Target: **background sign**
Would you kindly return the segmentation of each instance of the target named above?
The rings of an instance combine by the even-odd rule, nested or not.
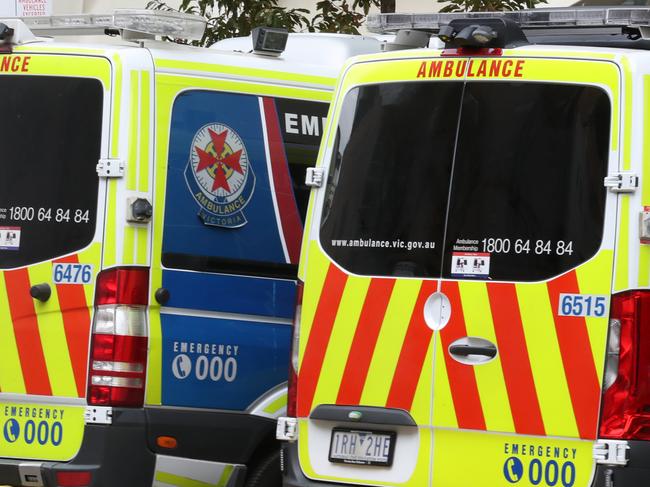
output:
[[[52,10],[53,0],[0,0],[0,16],[21,17],[47,16],[52,15]]]

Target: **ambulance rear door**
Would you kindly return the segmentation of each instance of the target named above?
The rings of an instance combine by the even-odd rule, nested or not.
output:
[[[98,176],[96,167],[100,159],[108,157],[112,75],[111,63],[101,53],[62,55],[53,46],[46,50],[20,47],[11,54],[0,54],[0,92],[2,96],[2,112],[0,116],[0,376],[0,457],[63,461],[75,456],[80,447],[83,435],[90,327],[95,278],[101,267],[105,181]]]
[[[472,484],[479,477],[488,485],[589,486],[595,464],[592,449],[597,433],[612,281],[617,198],[603,186],[606,175],[619,170],[620,68],[610,61],[566,58],[559,53],[530,58],[513,51],[500,56],[451,60],[454,65],[464,64],[464,85],[457,131],[442,254],[442,280],[438,295],[440,318],[429,320],[438,330],[434,364],[433,449],[432,485],[458,487]],[[433,60],[426,64],[426,75],[455,77],[456,69],[444,70],[449,61]]]
[[[587,487],[593,471],[592,447],[597,431],[611,289],[617,197],[604,187],[604,177],[619,169],[620,67],[607,60],[573,59],[536,50],[531,56],[462,57],[453,52],[424,59],[415,52],[395,54],[396,59],[372,59],[352,65],[344,77],[326,147],[327,183],[315,198],[320,217],[311,227],[310,244],[303,264],[306,279],[301,326],[301,359],[298,383],[299,449],[301,466],[309,478],[408,485],[468,486],[482,479],[484,485],[555,485]],[[380,407],[386,417],[377,424],[363,424],[364,406]],[[397,410],[409,411],[415,429],[397,425]],[[375,453],[349,444],[377,444],[371,437],[390,447]],[[321,420],[341,410],[347,413],[331,423]]]

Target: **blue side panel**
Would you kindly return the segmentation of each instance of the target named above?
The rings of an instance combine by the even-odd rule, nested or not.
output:
[[[193,272],[164,270],[163,275],[163,286],[170,291],[170,298],[166,306],[174,308],[181,308],[256,315],[292,319],[295,311],[296,281]]]
[[[172,253],[211,256],[220,258],[281,263],[286,263],[282,242],[275,216],[264,143],[259,100],[257,96],[195,90],[181,94],[174,103],[171,124],[163,242],[163,253]],[[213,127],[214,131],[225,130],[214,127],[228,127],[228,132],[236,133],[242,143],[251,171],[247,180],[250,187],[241,198],[246,203],[240,213],[243,224],[235,229],[207,224],[199,215],[207,212],[192,195],[196,191],[190,159],[197,154],[197,150],[209,148],[195,138],[206,131],[206,127]],[[207,178],[205,169],[199,172]]]
[[[228,269],[237,269],[237,262],[245,262],[248,270],[267,265],[287,264],[274,207],[258,96],[195,90],[181,94],[174,102],[171,123],[163,236],[162,261],[164,266],[188,271],[164,269],[162,286],[169,290],[170,298],[161,314],[162,336],[162,401],[164,405],[242,411],[270,389],[287,380],[291,326],[288,322],[294,314],[296,281],[215,273],[221,262],[228,261]],[[273,324],[254,321],[251,316],[285,319],[288,324]],[[220,314],[240,315],[241,319],[236,320]]]
[[[291,326],[223,319],[192,317],[162,314],[163,354],[162,401],[166,405],[233,410],[242,411],[269,389],[287,380]]]

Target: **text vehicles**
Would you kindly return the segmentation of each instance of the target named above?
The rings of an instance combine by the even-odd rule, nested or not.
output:
[[[275,57],[185,46],[143,39],[155,34],[192,39],[201,38],[204,19],[158,12],[140,11],[102,16],[0,21],[0,91],[2,95],[0,209],[0,484],[62,486],[217,486],[272,485],[279,482],[278,445],[274,438],[275,418],[285,410],[287,367],[296,291],[296,267],[308,192],[303,183],[306,169],[314,164],[333,84],[345,55],[378,50],[378,40],[349,36],[291,36],[285,54]],[[98,41],[78,42],[37,38],[35,32],[65,33],[73,23],[72,33],[97,30],[119,31],[137,43],[103,37]],[[315,56],[300,47],[319,38],[325,55]]]
[[[434,30],[446,44],[442,50],[417,49],[354,58],[343,70],[316,169],[324,183],[312,192],[299,272],[304,287],[293,361],[297,375],[290,389],[289,417],[279,420],[278,435],[288,441],[284,446],[285,486],[356,485],[461,487],[474,486],[636,486],[648,484],[648,354],[650,251],[647,243],[650,190],[648,127],[650,119],[650,55],[646,43],[628,27],[648,13],[648,9],[537,10],[507,14],[474,14],[467,18],[439,16],[381,16],[375,21],[388,30],[395,22]],[[598,24],[606,33],[580,26]]]

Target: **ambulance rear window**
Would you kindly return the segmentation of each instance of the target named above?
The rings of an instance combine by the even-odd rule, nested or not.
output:
[[[95,231],[98,191],[97,163],[100,157],[103,93],[102,85],[98,80],[42,76],[0,76],[0,88],[3,109],[0,121],[0,268],[5,269],[27,265],[71,253],[84,247],[92,241]]]
[[[347,96],[341,116],[328,183],[321,235],[321,243],[328,253],[342,266],[355,273],[365,275],[399,275],[436,276],[440,274],[445,218],[458,114],[463,86],[457,82],[371,85],[352,90]]]
[[[464,96],[454,168],[445,250],[444,276],[511,281],[531,281],[547,279],[567,271],[592,257],[600,246],[603,231],[606,193],[603,180],[607,173],[611,118],[609,96],[599,88],[589,86],[515,82],[501,83],[467,83]],[[489,258],[489,268],[459,270],[455,264],[469,250]]]
[[[352,90],[344,103],[325,198],[321,228],[321,243],[329,255],[347,270],[357,274],[519,281],[543,280],[569,270],[592,257],[600,246],[604,221],[606,191],[602,182],[607,173],[611,118],[610,100],[604,91],[593,86],[518,82],[464,82],[456,81],[370,85]]]

